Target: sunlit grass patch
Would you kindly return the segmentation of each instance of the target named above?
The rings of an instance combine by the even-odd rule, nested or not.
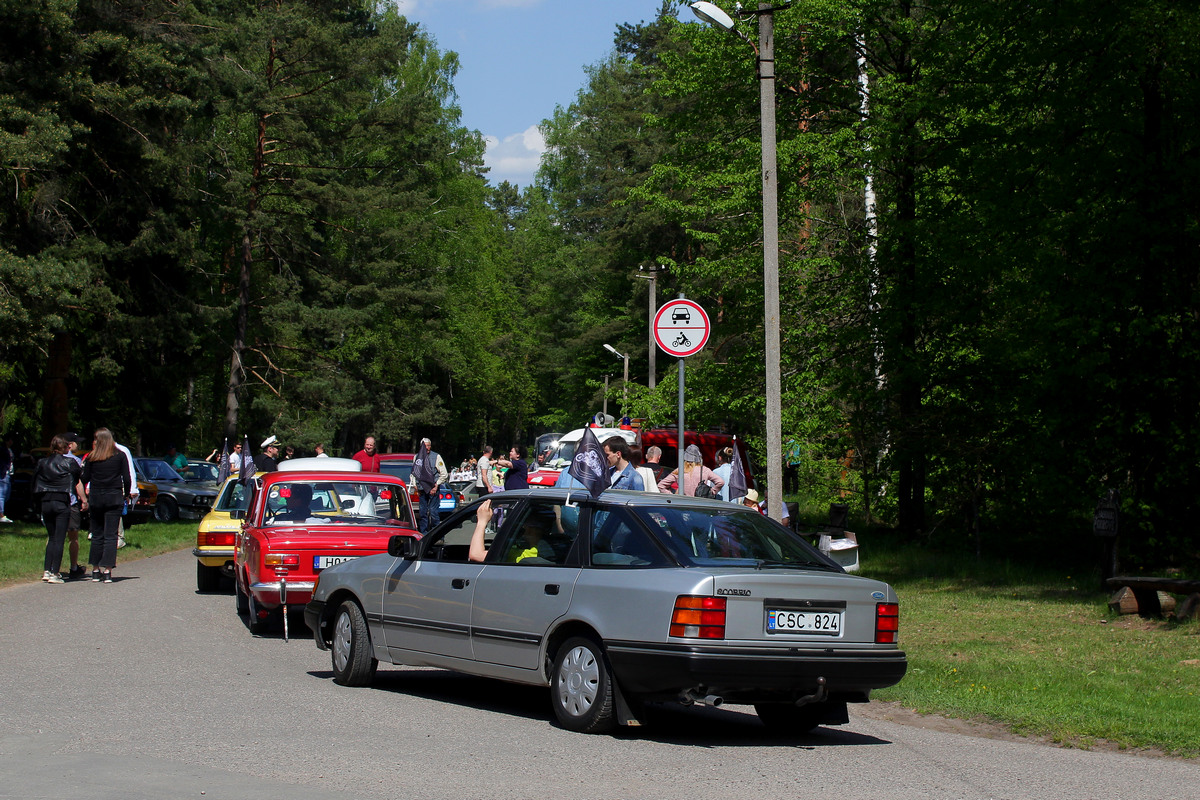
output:
[[[1200,757],[1200,624],[1116,616],[1107,607],[1108,595],[1098,590],[1098,580],[1036,565],[974,563],[974,558],[916,557],[913,551],[897,555],[884,546],[873,554],[868,542],[862,552],[864,575],[887,576],[901,598],[901,643],[909,658],[910,672],[898,686],[874,694],[879,699],[897,701],[918,711],[1005,722],[1016,732],[1084,746],[1101,739],[1129,748],[1154,748],[1178,755]]]

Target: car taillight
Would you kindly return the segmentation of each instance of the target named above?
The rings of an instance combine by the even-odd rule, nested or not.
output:
[[[211,531],[198,533],[198,546],[234,546],[235,532],[230,532]]]
[[[264,556],[264,565],[267,567],[274,567],[278,569],[299,569],[299,556],[292,554],[279,554],[269,553]]]
[[[676,637],[714,639],[723,639],[725,634],[726,608],[726,599],[722,597],[694,596],[679,596],[676,600],[670,626],[670,635]]]
[[[898,634],[898,627],[899,609],[898,604],[892,603],[877,603],[875,634],[875,643],[896,643]]]

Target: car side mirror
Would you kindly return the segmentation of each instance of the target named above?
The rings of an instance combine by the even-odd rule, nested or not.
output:
[[[388,554],[393,557],[403,558],[406,560],[412,560],[416,558],[419,540],[411,535],[397,534],[390,537],[388,543]]]

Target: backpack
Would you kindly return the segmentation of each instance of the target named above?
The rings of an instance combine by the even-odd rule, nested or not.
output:
[[[697,486],[693,495],[700,498],[713,498],[717,496],[717,493],[711,481],[706,480],[702,480]]]

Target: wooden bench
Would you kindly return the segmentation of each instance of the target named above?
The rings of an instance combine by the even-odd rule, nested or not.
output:
[[[1158,617],[1162,615],[1162,608],[1158,592],[1188,595],[1176,610],[1176,618],[1182,620],[1191,618],[1200,608],[1200,580],[1192,580],[1150,577],[1117,576],[1107,579],[1107,585],[1119,591],[1126,587],[1132,592],[1137,603],[1137,613],[1144,617]],[[1118,602],[1115,595],[1113,602]]]

